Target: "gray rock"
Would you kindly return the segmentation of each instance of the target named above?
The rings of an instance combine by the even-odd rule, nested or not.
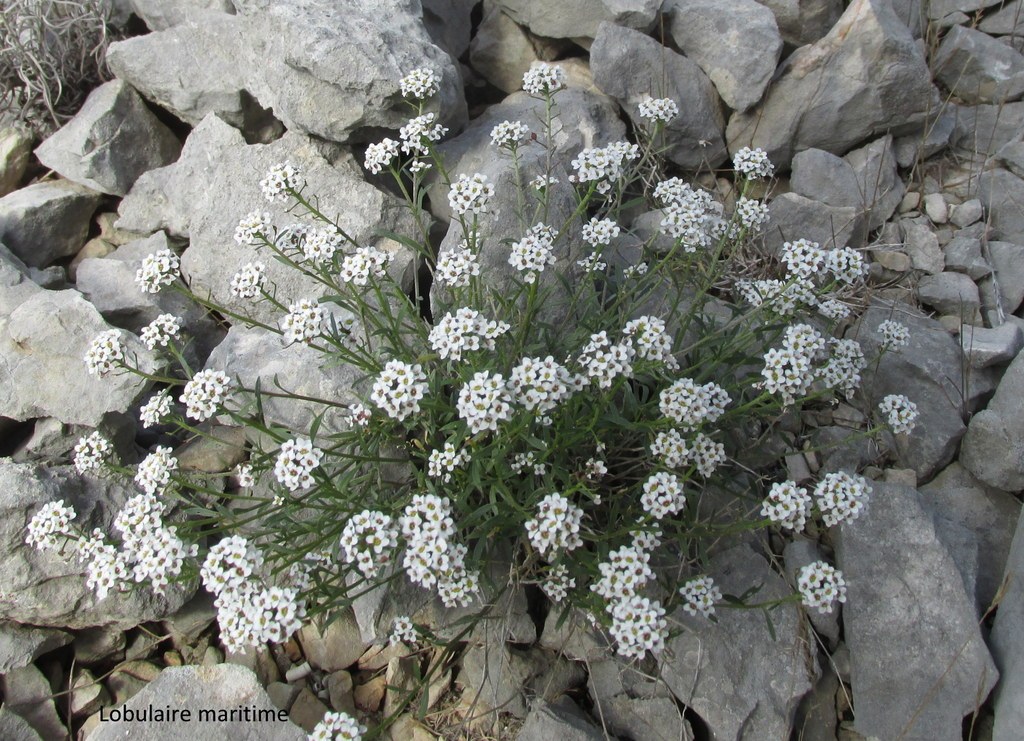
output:
[[[790,177],[790,186],[793,192],[812,200],[816,200],[831,206],[860,208],[864,201],[857,175],[847,160],[823,150],[811,148],[798,153],[792,160],[792,169]]]
[[[568,0],[554,4],[541,0],[494,0],[508,16],[538,36],[580,40],[585,42],[596,37],[601,23],[608,22],[630,29],[648,31],[653,25],[664,0]]]
[[[920,495],[911,487],[875,482],[868,509],[857,520],[840,525],[836,558],[848,584],[844,616],[845,635],[851,653],[853,701],[857,709],[853,728],[863,735],[884,738],[931,739],[961,739],[961,719],[982,703],[999,676],[982,639],[974,609],[973,595],[967,595],[957,567],[936,534],[934,524],[922,506]]]
[[[588,622],[583,613],[573,610],[563,619],[563,608],[550,610],[546,618],[540,638],[540,646],[555,651],[577,661],[592,661],[606,658],[612,650],[608,637],[600,629]]]
[[[1011,362],[1024,346],[1024,333],[1019,325],[1008,322],[994,328],[987,328],[975,326],[964,326],[960,334],[961,344],[972,368],[982,368]]]
[[[78,669],[72,682],[69,705],[72,716],[78,718],[91,715],[96,712],[102,707],[110,705],[110,696],[103,684],[97,680],[94,674],[87,669]]]
[[[925,213],[932,222],[936,224],[944,224],[948,222],[949,216],[949,210],[946,201],[941,193],[930,193],[924,196],[924,205]]]
[[[330,673],[345,669],[355,663],[368,647],[361,637],[359,627],[351,608],[346,608],[336,616],[331,614],[331,620],[326,626],[312,622],[303,626],[298,636],[305,657],[312,667]]]
[[[5,196],[19,188],[31,157],[34,138],[32,133],[25,128],[13,126],[0,129],[0,197]]]
[[[974,106],[957,106],[949,104],[955,115],[955,126],[949,142],[957,147],[982,154],[992,154],[1008,143],[1020,139],[1019,123],[1024,112],[1024,103],[1018,102],[998,105],[983,104]]]
[[[1011,141],[999,149],[996,155],[999,161],[1016,176],[1021,177],[1024,173],[1024,142],[1018,141]]]
[[[899,222],[903,237],[905,250],[911,260],[912,268],[931,274],[937,274],[942,272],[944,267],[944,255],[939,245],[938,238],[934,231],[925,224],[904,219]]]
[[[993,741],[1012,741],[1019,736],[1020,729],[1024,726],[1024,512],[1018,522],[1004,573],[1005,590],[996,615],[990,642],[992,653],[1000,672],[1001,680],[995,689],[994,698],[995,719]]]
[[[679,701],[695,710],[707,724],[714,738],[787,738],[790,732],[796,707],[801,697],[810,690],[817,671],[806,633],[795,605],[784,605],[770,612],[775,636],[770,635],[764,615],[755,610],[718,610],[716,623],[678,611],[672,616],[684,625],[684,631],[670,641],[659,659],[661,676]],[[757,600],[769,600],[786,596],[792,591],[763,558],[745,544],[719,553],[709,564],[709,573],[724,593],[741,594],[754,585],[762,584]]]
[[[47,181],[34,184],[11,193],[0,199],[0,240],[29,267],[43,268],[62,258],[75,254],[85,242],[91,218],[99,202],[100,194],[67,181]]]
[[[73,646],[76,663],[88,666],[110,662],[117,662],[124,659],[127,640],[125,632],[116,628],[96,627],[79,631],[75,636]]]
[[[1024,93],[1024,56],[1006,44],[1001,43],[984,33],[962,26],[955,26],[947,32],[933,59],[936,78],[962,100],[970,104],[1008,102],[1019,99]]]
[[[590,61],[594,79],[600,89],[617,100],[636,125],[641,125],[637,105],[647,97],[669,97],[679,106],[680,114],[665,126],[666,157],[686,169],[697,169],[705,164],[715,167],[727,158],[723,137],[724,117],[714,86],[697,64],[665,47],[642,33],[607,23],[600,26],[591,49]]]
[[[180,153],[181,145],[176,136],[148,109],[139,95],[125,83],[115,80],[102,85],[91,93],[76,116],[37,148],[35,153],[40,162],[69,180],[99,192],[124,196],[142,173],[172,163]]]
[[[896,443],[899,461],[902,467],[915,469],[920,480],[926,480],[952,460],[958,444],[966,429],[962,416],[964,397],[972,398],[972,389],[962,389],[964,360],[958,343],[938,322],[917,313],[905,305],[873,305],[863,314],[859,323],[848,335],[859,341],[868,359],[878,357],[882,339],[876,330],[880,323],[890,319],[905,324],[910,329],[910,345],[888,351],[864,373],[862,391],[875,405],[888,394],[904,394],[918,406],[917,426],[911,434],[897,436]],[[982,378],[973,378],[974,383],[982,383]],[[982,388],[976,387],[974,393],[982,392]]]
[[[588,689],[596,714],[602,725],[610,734],[632,738],[652,739],[658,741],[692,741],[693,734],[688,721],[683,717],[675,699],[665,684],[646,677],[636,667],[614,659],[590,663]]]
[[[863,235],[863,219],[859,208],[847,206],[832,206],[791,192],[778,195],[769,203],[769,220],[764,233],[764,242],[767,249],[773,253],[781,249],[784,242],[804,238],[815,242],[827,249],[844,247],[856,236]]]
[[[13,670],[26,666],[44,654],[71,642],[72,636],[65,632],[49,628],[41,628],[3,621],[0,625],[0,675],[6,674]]]
[[[9,741],[43,741],[43,739],[39,734],[25,719],[11,711],[5,706],[0,709],[0,736]]]
[[[798,537],[784,546],[783,555],[786,576],[791,584],[797,584],[800,569],[817,561],[826,560],[824,555],[816,542]],[[807,617],[818,635],[825,639],[828,648],[833,648],[838,644],[840,636],[839,622],[841,615],[841,606],[837,605],[832,613],[823,613],[817,610],[807,610]]]
[[[1003,169],[994,169],[982,173],[978,179],[978,196],[988,213],[992,239],[1024,244],[1024,211],[1019,204],[1024,203],[1024,180]]]
[[[697,63],[712,81],[724,102],[734,110],[743,111],[757,103],[764,94],[778,63],[783,43],[772,11],[752,0],[735,0],[727,5],[711,0],[671,0],[662,10],[671,18],[667,29],[683,54]]]
[[[229,14],[234,14],[235,10],[231,0],[179,0],[169,3],[162,0],[127,0],[135,14],[144,21],[149,29],[153,31],[158,31],[166,29],[184,22],[198,11],[213,11]]]
[[[454,60],[461,59],[470,46],[473,27],[471,13],[480,0],[421,0],[423,24],[434,43],[449,53]]]
[[[463,656],[458,680],[464,687],[462,701],[464,705],[474,707],[474,715],[479,715],[491,710],[499,709],[518,718],[526,718],[528,705],[523,691],[530,680],[542,671],[543,666],[536,652],[526,652],[511,648],[501,642],[491,644],[471,646]]]
[[[603,741],[605,736],[601,729],[591,723],[577,706],[569,698],[562,698],[556,702],[549,703],[541,699],[534,701],[526,718],[516,737],[516,741],[550,741],[555,738],[564,741]]]
[[[992,273],[992,268],[982,255],[981,243],[980,239],[958,236],[943,247],[945,269],[965,274],[973,280],[978,280]]]
[[[756,1],[772,10],[783,38],[786,43],[797,47],[812,43],[823,37],[841,16],[843,8],[841,0],[758,0]]]
[[[797,733],[801,741],[835,741],[838,722],[836,706],[837,702],[837,694],[841,691],[839,679],[829,664],[825,664],[822,675],[814,687],[813,691],[804,700],[798,712]]]
[[[501,10],[500,6],[485,1],[483,18],[470,45],[470,62],[473,68],[496,87],[508,93],[521,89],[523,76],[530,68],[533,62],[540,60],[537,49],[529,34]]]
[[[19,420],[41,417],[53,417],[65,423],[96,427],[108,412],[125,412],[150,384],[139,376],[129,373],[110,373],[103,377],[88,375],[83,359],[93,339],[100,333],[109,329],[97,310],[75,291],[46,291],[39,289],[30,292],[0,325],[0,376],[8,379],[0,388],[0,415]],[[134,354],[139,367],[147,373],[156,368],[153,354],[132,335],[123,332],[122,339],[129,354]]]
[[[986,15],[978,26],[983,33],[994,35],[1020,35],[1024,30],[1024,11],[1019,0],[1011,0],[993,13]]]
[[[854,0],[825,38],[799,49],[784,62],[773,85],[760,106],[730,118],[727,134],[730,153],[747,146],[764,148],[775,166],[787,169],[794,153],[812,146],[842,155],[860,141],[891,131],[897,134],[924,121],[930,106],[932,91],[924,55],[887,0]],[[848,69],[858,69],[857,75],[849,75]]]
[[[1024,413],[1020,407],[1024,397],[1024,355],[1018,354],[1017,358],[1010,364],[986,409],[974,415],[970,421],[960,452],[960,462],[976,477],[988,485],[1007,491],[1014,491],[1024,488]]]
[[[254,674],[243,667],[227,664],[211,667],[172,667],[161,672],[158,678],[131,699],[124,707],[138,712],[151,708],[168,708],[168,698],[173,698],[171,708],[190,711],[191,720],[155,721],[103,721],[88,737],[88,741],[114,741],[130,733],[131,737],[143,741],[185,736],[196,741],[219,741],[226,738],[245,738],[254,741],[299,741],[307,735],[291,721],[279,719],[278,712]],[[209,720],[199,723],[200,712],[213,711],[215,717],[223,710],[225,717],[230,710],[237,710],[235,720]],[[239,705],[261,714],[266,719],[247,722],[236,718]]]
[[[937,110],[931,112],[920,131],[899,137],[894,142],[896,161],[901,168],[909,168],[919,161],[923,161],[947,148],[956,126],[956,113],[947,106],[943,106]]]
[[[952,207],[950,211],[950,221],[956,226],[962,228],[972,225],[981,219],[983,215],[983,208],[980,200],[975,198]]]
[[[932,0],[926,4],[927,18],[945,23],[960,22],[951,20],[965,13],[972,13],[998,4],[1002,0]]]
[[[235,3],[240,15],[211,12],[190,16],[185,22],[164,31],[111,44],[106,55],[111,70],[146,96],[194,125],[212,112],[248,132],[265,125],[267,108],[290,129],[335,141],[347,141],[366,128],[398,128],[408,120],[408,109],[399,91],[398,81],[413,68],[429,67],[442,79],[438,105],[442,119],[453,128],[465,123],[466,111],[459,72],[447,53],[433,44],[423,24],[421,5],[414,0],[350,3],[342,10],[327,0],[248,0]]]
[[[922,304],[933,308],[942,314],[960,317],[965,324],[981,324],[981,303],[977,285],[965,273],[947,272],[922,276],[917,286],[917,295]]]
[[[1007,314],[1015,313],[1024,301],[1024,249],[1021,245],[1008,242],[996,241],[989,241],[986,246],[989,258],[993,267],[1001,298],[1003,311]]]
[[[42,504],[62,499],[78,513],[73,524],[87,532],[98,527],[105,533],[112,534],[112,522],[120,507],[133,493],[114,481],[79,475],[71,467],[45,468],[0,459],[0,493],[2,512],[0,531],[0,548],[3,554],[3,566],[0,570],[0,618],[34,625],[79,628],[105,625],[126,628],[173,613],[191,596],[195,584],[172,585],[162,597],[143,587],[127,593],[113,592],[101,601],[86,587],[85,567],[78,561],[74,548],[66,548],[64,552],[40,551],[25,543],[25,527]]]
[[[12,670],[0,677],[0,685],[4,698],[4,707],[7,711],[19,716],[43,739],[64,739],[68,732],[58,716],[52,696],[53,692],[47,679],[33,663],[24,667]]]
[[[929,511],[960,524],[972,533],[976,541],[978,558],[975,595],[980,614],[985,612],[996,597],[1010,550],[1014,527],[1022,505],[1011,495],[986,485],[978,480],[959,462],[954,462],[942,471],[930,482],[920,488],[922,505]]]
[[[867,214],[867,231],[875,231],[892,216],[902,199],[906,189],[898,173],[891,135],[887,135],[866,146],[848,153],[844,158],[854,171],[861,196],[862,210]]]

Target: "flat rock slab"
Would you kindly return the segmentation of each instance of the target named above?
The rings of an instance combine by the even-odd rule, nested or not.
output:
[[[963,441],[960,458],[960,462],[977,478],[989,485],[1007,491],[1014,491],[1024,488],[1024,405],[1024,355],[1019,354],[1007,369],[994,395],[985,409],[973,416]]]
[[[1004,573],[1005,590],[997,612],[991,636],[992,652],[1001,674],[1001,680],[994,695],[995,707],[995,722],[993,741],[1016,741],[1020,736],[1020,731],[1024,726],[1024,513],[1018,522]]]

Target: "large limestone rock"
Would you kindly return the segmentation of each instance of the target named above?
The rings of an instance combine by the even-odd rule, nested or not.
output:
[[[1024,56],[1009,45],[1001,43],[985,33],[961,26],[955,26],[947,32],[933,59],[936,78],[960,99],[968,103],[998,103],[1018,100],[1024,93]]]
[[[991,229],[990,238],[1016,244],[1024,244],[1024,209],[1020,208],[1024,200],[1024,180],[1004,169],[994,169],[982,172],[978,179],[978,196],[987,212]]]
[[[79,475],[72,467],[45,468],[0,458],[0,618],[33,625],[78,628],[105,625],[125,629],[172,614],[184,604],[195,589],[195,584],[179,584],[170,586],[163,597],[144,587],[123,593],[114,590],[101,601],[86,586],[85,568],[77,559],[75,546],[69,546],[62,551],[40,551],[25,543],[26,526],[33,515],[46,503],[62,499],[78,513],[73,524],[89,533],[94,527],[113,535],[112,522],[119,509],[134,492],[111,480]]]
[[[932,519],[922,506],[920,495],[911,487],[875,481],[868,509],[857,520],[841,525],[836,558],[849,586],[843,612],[846,641],[850,651],[855,730],[867,737],[960,741],[963,716],[974,711],[995,684],[999,675],[982,638],[975,613],[973,596],[967,593],[956,565],[938,536]]]
[[[70,182],[57,180],[36,183],[11,193],[0,199],[0,240],[16,255],[30,267],[44,268],[57,260],[75,254],[85,243],[91,218],[99,203],[100,194]]]
[[[725,103],[734,110],[741,111],[748,109],[760,100],[775,71],[783,44],[774,15],[769,9],[753,0],[736,0],[727,4],[712,0],[672,0],[663,8],[670,18],[668,31],[683,53],[698,64],[711,80]]]
[[[501,10],[500,5],[485,1],[483,17],[470,45],[470,62],[474,70],[480,74],[496,87],[508,93],[521,89],[523,76],[535,61],[552,58],[559,46],[553,41],[532,36]]]
[[[679,115],[665,126],[666,157],[685,168],[696,169],[705,164],[714,167],[723,162],[727,155],[722,135],[723,113],[714,86],[697,64],[667,48],[645,34],[604,22],[599,28],[591,50],[591,66],[595,81],[602,91],[616,99],[637,126],[642,125],[637,105],[648,97],[668,97],[675,101],[680,111]]]
[[[653,25],[663,0],[567,0],[553,4],[547,0],[494,0],[516,22],[530,29],[533,33],[543,37],[575,39],[585,42],[596,37],[601,22],[608,22],[631,29],[646,31]]]
[[[193,125],[213,111],[243,130],[257,128],[261,109],[271,109],[289,130],[312,134],[335,142],[359,138],[363,129],[398,128],[408,119],[409,109],[399,90],[399,80],[415,68],[430,68],[441,78],[441,91],[435,107],[452,128],[460,126],[467,116],[459,72],[447,53],[433,43],[423,24],[420,0],[354,1],[340,7],[328,0],[238,0],[238,16],[215,12],[191,15],[182,23],[163,31],[111,44],[107,54],[108,64],[117,77],[126,80],[147,97]]]
[[[147,107],[139,95],[123,82],[116,80],[103,85],[92,92],[77,115],[66,125],[36,148],[36,155],[43,164],[69,180],[103,193],[124,196],[141,173],[169,164],[178,156],[181,146],[177,138]]]
[[[234,14],[235,10],[231,0],[175,0],[175,2],[166,2],[166,0],[125,0],[130,5],[133,12],[144,21],[150,30],[155,31],[164,30],[184,22],[197,11],[213,11],[229,14]]]
[[[822,38],[840,17],[843,9],[842,0],[756,0],[761,4],[769,8],[775,16],[780,31],[785,42],[797,47],[812,43]]]
[[[924,122],[932,95],[929,73],[924,55],[907,28],[894,13],[888,0],[854,0],[828,35],[816,43],[800,48],[783,63],[781,72],[761,105],[731,117],[727,132],[730,153],[747,146],[764,148],[775,165],[787,168],[795,152],[812,147],[842,155],[861,140]]]
[[[992,653],[999,668],[1001,680],[994,693],[995,716],[993,741],[1012,741],[1018,737],[1024,724],[1024,513],[1018,522],[1004,573],[1005,591],[996,616],[991,636]]]
[[[973,416],[962,444],[960,462],[977,478],[989,485],[1007,491],[1014,491],[1024,488],[1024,411],[1021,407],[1024,402],[1024,355],[1019,354],[1006,371],[994,395],[986,408]]]

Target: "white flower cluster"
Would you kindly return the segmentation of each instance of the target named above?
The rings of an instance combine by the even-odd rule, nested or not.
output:
[[[276,247],[283,252],[301,252],[306,238],[311,230],[311,226],[303,223],[292,223],[279,230],[275,236],[274,242]]]
[[[517,475],[528,469],[532,469],[533,474],[537,476],[544,476],[547,472],[547,466],[543,462],[539,462],[534,451],[529,451],[525,453],[517,453],[510,464],[511,468]]]
[[[610,388],[616,377],[632,373],[632,362],[636,352],[629,337],[613,345],[605,331],[591,335],[590,339],[576,359],[583,370],[583,373],[601,388]]]
[[[468,213],[479,214],[486,213],[487,202],[496,194],[494,186],[485,175],[478,173],[472,175],[460,174],[457,181],[453,182],[450,187],[448,196],[449,204],[454,214],[461,215]]]
[[[432,495],[415,495],[400,517],[402,533],[407,543],[403,565],[411,581],[429,589],[435,587],[445,607],[466,606],[470,604],[479,587],[477,574],[468,572],[465,567],[466,546],[452,542],[455,534],[450,500]]]
[[[538,175],[530,181],[530,187],[535,190],[542,191],[552,187],[560,182],[557,178],[545,175]]]
[[[670,429],[671,430],[658,432],[651,446],[651,454],[661,459],[667,467],[680,468],[688,462],[690,455],[690,451],[686,441],[678,430]]]
[[[857,341],[851,338],[829,340],[833,350],[828,361],[817,373],[819,379],[827,386],[841,391],[849,398],[859,386],[861,381],[860,371],[868,365],[861,347]]]
[[[604,461],[592,457],[587,460],[584,466],[584,477],[589,481],[598,481],[608,474],[608,468]]]
[[[215,414],[218,406],[224,403],[232,390],[232,384],[230,378],[221,371],[213,369],[205,369],[196,373],[193,377],[185,386],[179,400],[186,405],[186,414],[189,418],[204,422]]]
[[[416,643],[418,639],[416,628],[411,619],[407,616],[396,616],[393,622],[392,631],[389,638],[389,645],[394,646],[403,643],[412,644]]]
[[[140,331],[140,338],[150,350],[154,350],[158,347],[166,347],[172,339],[178,339],[181,328],[180,319],[169,313],[165,313],[160,315]]]
[[[763,503],[761,514],[788,530],[799,532],[804,529],[806,521],[812,510],[812,501],[806,490],[791,481],[773,483]]]
[[[785,282],[778,280],[737,281],[735,286],[744,300],[756,307],[768,302],[773,312],[783,317],[792,315],[798,308],[805,306],[815,306],[818,302],[813,285],[807,280],[798,278]]]
[[[713,228],[720,222],[721,205],[717,203],[709,192],[701,189],[695,189],[676,178],[659,184],[655,191],[656,197],[661,187],[661,200],[664,204],[663,211],[663,218],[659,225],[665,234],[680,242],[686,252],[692,253],[711,246]],[[669,182],[671,186],[662,188]]]
[[[551,355],[543,359],[530,357],[524,357],[511,372],[508,384],[508,388],[516,402],[540,414],[545,414],[556,408],[560,402],[571,397],[574,392],[580,388],[580,379],[563,366],[556,362]]]
[[[279,325],[283,333],[283,337],[288,344],[295,343],[309,344],[322,333],[325,312],[315,300],[303,299],[290,305],[288,314],[283,317]]]
[[[343,712],[336,712],[332,711],[326,713],[309,735],[308,741],[360,741],[367,728],[359,723],[356,719]]]
[[[77,513],[62,500],[45,503],[28,522],[25,543],[40,550],[57,550],[72,534],[71,521],[77,517]]]
[[[734,154],[733,165],[735,171],[750,179],[767,178],[772,176],[774,172],[774,166],[770,161],[766,152],[760,148],[743,147]]]
[[[237,481],[239,487],[244,489],[254,487],[256,483],[256,478],[253,466],[250,462],[238,466],[235,473]]]
[[[435,478],[439,478],[444,483],[450,483],[454,471],[470,462],[470,454],[465,448],[457,450],[452,442],[446,442],[443,449],[434,449],[431,453],[428,460],[428,475]]]
[[[171,578],[180,575],[186,559],[196,557],[197,545],[187,546],[177,535],[176,527],[166,525],[164,521],[167,505],[160,501],[151,492],[134,496],[127,501],[114,520],[113,527],[121,535],[122,547],[117,559],[130,571],[130,576],[138,583],[149,581],[156,593],[163,594]],[[109,559],[103,558],[89,571],[98,584],[108,584],[115,574],[103,571],[109,568]]]
[[[727,459],[724,445],[714,440],[704,433],[698,433],[693,440],[689,450],[689,457],[700,475],[706,478],[710,477],[720,464],[724,463]]]
[[[288,190],[297,191],[302,187],[301,170],[287,161],[272,166],[265,177],[259,184],[265,199],[271,202],[288,200]]]
[[[613,185],[624,173],[626,164],[639,157],[639,146],[623,141],[611,143],[605,147],[585,149],[572,161],[576,181],[580,183],[595,182],[597,191],[603,194],[608,193]]]
[[[432,347],[442,359],[450,357],[453,361],[460,361],[464,352],[479,351],[482,347],[492,352],[495,347],[495,339],[509,330],[511,326],[504,322],[487,320],[478,312],[468,307],[464,307],[452,312],[447,313],[432,329],[428,337]]]
[[[441,284],[451,288],[468,286],[471,278],[480,275],[480,267],[476,254],[469,249],[464,241],[459,247],[441,254],[438,260],[435,273],[435,277]]]
[[[416,68],[401,79],[399,83],[402,96],[422,100],[424,100],[438,93],[440,86],[440,80],[433,70],[426,68]]]
[[[787,268],[788,273],[796,278],[808,279],[825,272],[830,273],[834,279],[842,283],[853,284],[863,276],[866,269],[862,254],[851,248],[846,247],[828,250],[821,248],[818,243],[803,239],[799,239],[793,242],[785,242],[781,251],[780,258]]]
[[[467,424],[472,434],[476,434],[486,430],[497,431],[497,423],[511,418],[513,410],[511,397],[507,389],[504,377],[500,374],[493,374],[489,371],[479,371],[460,391],[457,403],[458,414]]]
[[[768,222],[769,214],[769,209],[767,204],[758,200],[745,197],[741,197],[736,204],[736,212],[743,227],[752,230],[757,230]]]
[[[787,328],[782,347],[770,349],[764,356],[765,365],[762,371],[763,386],[770,393],[777,393],[782,396],[784,404],[791,404],[808,389],[814,380],[813,363],[817,355],[825,349],[826,342],[819,332],[809,325],[799,324]]]
[[[364,510],[351,518],[345,525],[340,540],[344,561],[350,564],[355,564],[367,579],[373,579],[381,569],[392,562],[392,553],[398,544],[398,529],[391,517],[382,512],[373,510]]]
[[[111,452],[112,447],[108,440],[96,430],[88,435],[81,438],[74,447],[74,464],[77,471],[81,474],[99,470],[104,458]]]
[[[345,257],[342,262],[339,275],[344,282],[362,286],[366,285],[371,276],[377,281],[386,275],[386,267],[391,261],[393,255],[371,246],[358,248],[354,253]]]
[[[829,250],[826,254],[825,261],[825,267],[834,277],[838,281],[849,284],[855,283],[864,276],[867,268],[861,253],[849,247]]]
[[[534,62],[529,70],[524,74],[523,83],[523,90],[532,96],[544,96],[555,92],[565,86],[565,74],[561,67],[552,65],[542,62]]]
[[[649,565],[650,557],[648,552],[634,546],[624,546],[620,549],[611,551],[607,561],[599,563],[598,568],[602,577],[591,586],[591,590],[608,601],[617,601],[634,595],[653,578],[653,572]]]
[[[854,476],[841,471],[826,474],[814,489],[814,496],[818,507],[822,514],[824,522],[829,527],[848,521],[855,520],[865,508],[871,488],[862,476]]]
[[[169,249],[163,249],[145,257],[140,268],[136,273],[136,281],[144,293],[157,293],[164,287],[173,283],[178,276],[180,269],[180,261],[177,255]]]
[[[141,406],[139,416],[144,428],[148,428],[159,424],[172,412],[172,398],[168,389],[164,389],[151,397],[145,404]]]
[[[121,331],[117,329],[111,329],[100,333],[92,340],[84,358],[89,374],[104,376],[116,367],[117,363],[124,360],[124,347],[121,341]]]
[[[272,227],[272,220],[269,212],[254,210],[241,218],[234,232],[234,240],[241,245],[253,246],[259,244],[261,235],[265,238],[270,234]]]
[[[648,97],[639,103],[639,117],[655,122],[669,123],[680,114],[677,104],[671,99],[667,98],[655,99]]]
[[[623,271],[623,278],[627,279],[644,275],[647,273],[649,268],[647,263],[639,263],[637,264],[626,267]]]
[[[381,142],[368,145],[364,159],[364,165],[367,170],[373,174],[379,174],[384,167],[388,167],[399,154],[399,142],[389,138],[385,138]]]
[[[881,413],[886,416],[887,421],[893,432],[898,434],[911,432],[915,426],[918,413],[918,407],[904,395],[886,395],[878,406]]]
[[[263,564],[263,557],[260,551],[250,544],[245,537],[235,535],[223,539],[210,548],[200,570],[200,574],[205,587],[216,596],[224,591],[237,589],[257,573]]]
[[[372,414],[370,410],[360,403],[356,403],[348,406],[349,417],[352,423],[361,427],[365,427],[369,424]]]
[[[315,483],[311,472],[321,464],[324,452],[314,446],[309,438],[300,437],[285,441],[281,446],[275,464],[274,473],[277,481],[293,492],[310,487]]]
[[[659,408],[664,415],[677,423],[685,430],[694,430],[706,423],[714,423],[724,412],[731,400],[726,390],[711,381],[701,385],[688,378],[681,378],[661,391],[659,398]]]
[[[643,493],[641,497],[641,504],[644,510],[656,519],[661,519],[670,514],[677,514],[685,505],[686,499],[683,490],[683,483],[676,475],[665,472],[657,472],[648,478],[643,485]]]
[[[394,419],[402,421],[412,414],[418,413],[420,409],[419,401],[423,399],[427,387],[426,376],[419,364],[408,364],[398,360],[390,360],[375,381],[371,392],[371,401]]]
[[[910,336],[909,328],[904,324],[891,320],[885,320],[879,324],[877,330],[882,336],[883,341],[882,344],[887,349],[905,346],[909,344]]]
[[[720,588],[715,585],[712,577],[704,576],[687,581],[678,591],[684,600],[683,609],[691,615],[695,616],[699,614],[707,619],[715,613],[715,603],[722,600],[723,596]]]
[[[631,659],[642,659],[648,650],[657,655],[664,649],[668,630],[664,609],[658,601],[637,595],[633,595],[613,603],[610,609],[613,621],[610,632],[617,644],[616,650],[619,655]]]
[[[337,251],[341,249],[344,239],[341,233],[336,227],[331,226],[311,229],[307,232],[301,246],[303,257],[307,260],[317,265],[323,265],[330,262]]]
[[[665,322],[658,317],[645,315],[627,322],[623,330],[623,335],[630,339],[637,355],[642,359],[654,362],[664,363],[669,370],[678,369],[678,363],[672,354],[672,337],[667,331]]]
[[[534,283],[539,273],[543,272],[546,266],[555,264],[556,260],[553,249],[556,235],[553,229],[541,223],[532,226],[523,239],[513,243],[508,261],[515,269],[521,272],[525,272],[524,279],[527,283]]]
[[[230,283],[230,290],[233,297],[245,299],[250,299],[259,296],[265,281],[266,266],[258,261],[245,264],[233,277]]]
[[[579,260],[575,263],[587,273],[593,273],[605,270],[608,264],[602,260],[599,252],[593,252],[586,257]]]
[[[583,226],[581,234],[583,239],[592,246],[596,247],[600,245],[609,245],[613,239],[619,236],[621,230],[618,224],[614,221],[610,219],[600,219],[593,217],[588,223]]]
[[[526,521],[525,526],[530,542],[540,553],[545,558],[550,560],[560,552],[569,552],[583,545],[583,541],[580,535],[580,528],[584,512],[581,508],[573,504],[562,494],[556,492],[547,495],[538,503],[536,516]]]
[[[832,613],[835,602],[846,603],[846,584],[841,572],[822,560],[803,566],[798,575],[797,586],[805,606],[815,608],[824,613]]]
[[[851,309],[848,305],[837,299],[829,298],[818,302],[817,310],[822,316],[837,321],[842,319],[850,315]]]
[[[172,473],[178,469],[178,460],[171,455],[172,451],[170,447],[162,446],[157,446],[139,465],[134,481],[146,494],[153,495],[163,492],[170,483]]]
[[[411,119],[407,124],[400,129],[401,149],[404,154],[429,155],[429,142],[438,142],[449,130],[435,122],[437,114],[430,112]]]
[[[492,128],[491,133],[491,144],[500,148],[515,149],[530,132],[527,126],[519,121],[511,122],[506,120],[501,122]]]
[[[564,564],[559,564],[550,568],[540,585],[543,592],[552,602],[559,603],[567,597],[570,589],[575,588],[575,578],[569,575],[568,567]]]

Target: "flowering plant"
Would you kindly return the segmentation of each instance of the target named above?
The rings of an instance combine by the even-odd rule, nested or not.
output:
[[[637,140],[586,149],[566,164],[552,142],[551,121],[565,77],[558,68],[541,64],[528,73],[523,88],[543,105],[538,133],[530,135],[531,122],[504,121],[490,133],[496,156],[518,187],[513,195],[485,173],[449,173],[436,146],[447,132],[424,107],[438,85],[430,70],[417,70],[400,84],[415,110],[396,140],[386,139],[365,149],[366,171],[389,176],[408,202],[418,234],[381,234],[431,270],[403,285],[395,251],[358,243],[321,211],[296,166],[282,162],[258,186],[269,203],[286,203],[294,223],[275,225],[271,214],[255,210],[241,218],[235,238],[310,278],[323,292],[284,305],[260,261],[247,263],[229,282],[233,298],[274,308],[278,325],[196,298],[232,319],[273,333],[282,345],[301,345],[353,370],[354,386],[329,399],[244,384],[216,367],[192,372],[183,359],[180,323],[161,315],[142,338],[184,369],[146,376],[163,387],[140,411],[144,425],[169,424],[198,437],[211,417],[246,428],[251,446],[226,491],[180,475],[170,448],[157,448],[139,466],[134,480],[143,491],[124,516],[122,547],[75,533],[65,505],[42,509],[30,527],[29,541],[46,548],[61,536],[82,538],[80,552],[99,591],[148,578],[157,587],[196,572],[216,598],[222,642],[229,648],[283,640],[310,614],[346,606],[380,585],[404,580],[448,608],[491,609],[502,591],[535,584],[558,609],[577,607],[607,629],[619,654],[631,660],[662,651],[679,623],[671,618],[676,608],[714,620],[715,608],[739,605],[702,572],[707,543],[726,535],[769,528],[800,532],[814,520],[830,527],[859,516],[871,491],[866,479],[849,472],[829,472],[813,483],[781,480],[778,456],[767,463],[749,455],[793,411],[856,398],[866,361],[855,339],[838,337],[863,287],[862,254],[797,238],[772,255],[757,246],[768,208],[752,195],[774,170],[761,150],[741,150],[734,159],[735,196],[732,200],[663,172],[664,128],[679,112],[673,100],[644,100]],[[846,598],[842,573],[820,561],[801,570],[793,597],[757,605],[766,609],[788,600],[827,611]],[[98,337],[86,359],[90,372],[140,371],[113,330]],[[182,289],[176,255],[157,253],[138,273],[142,290]],[[425,198],[430,188],[446,195],[452,223],[439,251],[431,245]],[[900,435],[913,428],[915,406],[903,397],[885,397],[878,414]],[[313,411],[300,429],[279,424],[266,410],[269,400],[297,399]],[[78,446],[76,463],[81,471],[95,470],[111,449],[96,433]],[[503,240],[487,221],[500,198],[514,199],[513,237]],[[193,516],[172,527],[163,523],[172,500]],[[738,502],[741,517],[721,518],[711,502]],[[403,615],[395,622],[400,640],[417,636],[415,623]],[[896,324],[883,328],[891,348],[905,339]],[[507,584],[492,579],[494,562],[506,565]]]

